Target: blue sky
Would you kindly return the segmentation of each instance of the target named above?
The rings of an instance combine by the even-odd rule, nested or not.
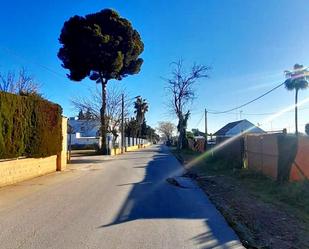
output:
[[[309,35],[308,31],[309,7],[306,0],[261,0],[257,1],[235,0],[152,0],[132,0],[128,1],[118,0],[81,0],[60,0],[34,1],[11,0],[3,1],[0,11],[1,34],[0,39],[0,71],[14,70],[24,65],[42,85],[42,91],[47,98],[62,105],[66,117],[75,114],[69,101],[75,96],[84,96],[89,88],[95,88],[95,84],[87,79],[81,82],[72,82],[65,77],[66,73],[56,55],[59,48],[58,38],[64,21],[75,14],[82,15],[98,11],[104,8],[113,8],[131,21],[133,25],[140,33],[145,45],[145,50],[142,57],[145,61],[140,74],[128,77],[120,82],[114,81],[108,84],[121,84],[132,96],[141,95],[150,102],[150,110],[147,116],[148,122],[154,126],[161,120],[176,120],[167,110],[163,77],[168,77],[171,70],[170,63],[182,57],[188,67],[194,62],[212,66],[210,78],[199,81],[196,87],[198,95],[192,106],[192,114],[189,124],[189,128],[197,127],[204,130],[203,113],[204,108],[216,110],[225,110],[243,103],[263,93],[284,80],[283,70],[291,68],[295,63],[309,64]],[[241,118],[246,118],[256,124],[268,117],[264,115],[246,115],[274,112],[292,104],[294,100],[294,92],[288,92],[283,87],[259,101],[242,109],[231,114],[208,116],[210,132],[214,132],[226,123]],[[294,131],[293,112],[289,112],[262,126],[265,130],[287,128]],[[309,120],[309,104],[300,107],[299,121],[300,131]],[[300,92],[300,100],[309,97],[309,90]]]

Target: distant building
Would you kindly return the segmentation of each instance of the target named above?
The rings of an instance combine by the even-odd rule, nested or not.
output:
[[[68,134],[68,143],[70,138],[71,140],[71,144],[76,147],[82,147],[86,145],[100,144],[99,143],[99,137],[100,123],[99,121],[91,120],[80,120],[76,117],[72,117],[68,119],[68,126],[69,126],[71,130],[70,134]]]
[[[224,126],[212,135],[215,136],[216,136],[216,138],[217,142],[223,139],[220,138],[231,137],[236,136],[242,133],[265,133],[265,131],[260,128],[256,126],[248,120],[244,119],[245,120],[241,120],[229,123]]]
[[[200,131],[197,129],[192,129],[192,132],[194,136],[194,138],[200,139],[205,138],[205,133]]]
[[[81,137],[98,137],[99,135],[100,125],[100,121],[94,120],[81,120],[75,117],[71,118],[69,118],[68,123],[69,125],[72,129],[73,133],[79,133]]]

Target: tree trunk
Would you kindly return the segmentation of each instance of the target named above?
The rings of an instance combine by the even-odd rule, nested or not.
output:
[[[106,115],[106,86],[108,81],[103,79],[102,75],[100,74],[101,83],[102,87],[102,106],[100,111],[101,119],[101,134],[102,140],[101,151],[103,155],[106,155],[108,151],[106,140],[107,136],[107,132]]]
[[[298,93],[299,89],[296,89],[295,94],[295,134],[298,135],[298,105],[297,107],[298,101]]]
[[[72,143],[72,133],[69,133],[69,149],[68,162],[71,163],[71,153],[72,145],[71,147]]]
[[[182,143],[183,141],[183,135],[184,137],[183,130],[183,115],[181,114],[179,115],[178,128],[177,126],[179,134],[177,145],[177,148],[178,152],[182,149],[183,145]]]
[[[139,142],[142,143],[140,142],[141,140],[141,127],[139,130],[139,136],[138,134],[139,138]]]
[[[177,149],[179,153],[182,148],[182,142],[183,138],[182,133],[180,130],[177,144]]]

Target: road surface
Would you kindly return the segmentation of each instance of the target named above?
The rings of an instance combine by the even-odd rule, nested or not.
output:
[[[96,156],[77,158],[68,171],[55,173],[11,186],[0,189],[0,248],[48,248],[63,249],[68,248],[77,249],[81,248],[102,249],[129,249],[156,248],[160,249],[223,248],[242,248],[237,236],[210,202],[204,193],[193,183],[187,188],[182,188],[169,184],[165,179],[170,176],[179,176],[182,171],[182,167],[175,158],[171,155],[166,147],[157,145],[136,152],[132,152],[107,160],[102,160],[100,156]]]

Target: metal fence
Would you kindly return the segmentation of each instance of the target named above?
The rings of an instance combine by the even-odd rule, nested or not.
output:
[[[132,146],[141,145],[149,143],[150,142],[146,139],[140,138],[129,137],[125,137],[124,143],[124,147],[128,147]],[[110,147],[113,148],[121,148],[122,145],[121,136],[118,136],[115,141],[115,142],[110,144]]]

